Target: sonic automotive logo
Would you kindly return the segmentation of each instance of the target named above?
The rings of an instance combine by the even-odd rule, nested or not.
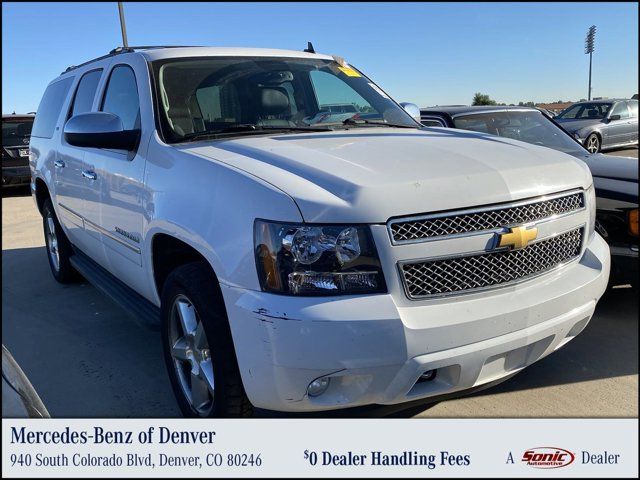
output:
[[[546,469],[558,468],[567,466],[574,462],[575,458],[575,454],[565,449],[554,447],[535,447],[525,451],[522,458],[522,462],[524,462],[528,465],[535,468]]]

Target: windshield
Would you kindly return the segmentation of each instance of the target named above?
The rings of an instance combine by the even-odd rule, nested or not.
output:
[[[2,126],[2,145],[6,147],[24,146],[28,144],[30,139],[31,131],[33,124],[33,118],[28,119],[14,120],[8,121],[3,119]]]
[[[380,124],[419,128],[418,124],[400,107],[373,83],[353,68],[341,65],[332,60],[307,59],[299,58],[209,57],[205,58],[156,61],[152,64],[156,86],[163,134],[168,142],[177,142],[202,135],[230,132],[241,135],[253,129],[295,131],[376,126]]]
[[[589,154],[579,143],[571,138],[565,131],[550,120],[539,111],[504,111],[462,115],[454,118],[454,124],[457,128],[487,133],[518,140],[555,149],[573,155],[584,155]]]
[[[608,103],[579,103],[569,107],[555,117],[559,119],[603,119],[607,114],[612,104]]]

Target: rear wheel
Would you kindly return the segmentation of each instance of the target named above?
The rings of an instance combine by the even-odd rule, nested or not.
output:
[[[78,281],[81,277],[71,264],[70,259],[74,252],[72,247],[57,218],[50,199],[47,199],[44,203],[42,210],[43,220],[43,227],[45,239],[47,255],[52,274],[57,281],[64,284]]]
[[[247,417],[253,415],[253,408],[248,399],[242,384],[230,330],[219,286],[209,266],[203,262],[193,262],[177,268],[168,277],[164,285],[161,302],[162,318],[162,335],[165,361],[176,399],[184,415],[190,417]]]
[[[597,153],[600,151],[601,147],[601,142],[599,136],[595,133],[591,133],[587,138],[585,142],[585,148],[591,153]]]

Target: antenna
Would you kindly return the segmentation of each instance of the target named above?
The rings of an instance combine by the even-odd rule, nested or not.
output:
[[[308,44],[307,48],[303,50],[305,52],[314,54],[316,53],[314,48],[311,42],[308,42]]]
[[[128,48],[128,44],[127,37],[125,20],[123,6],[122,2],[117,2],[118,4],[119,15],[120,21],[121,30],[123,42],[123,48]]]

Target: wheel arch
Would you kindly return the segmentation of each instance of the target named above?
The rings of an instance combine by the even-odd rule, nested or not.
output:
[[[150,264],[154,288],[158,299],[160,299],[165,282],[172,271],[179,267],[188,263],[200,261],[204,263],[208,266],[215,281],[219,284],[219,280],[212,263],[203,252],[184,240],[166,232],[157,232],[153,234],[150,243]]]
[[[36,204],[40,214],[42,214],[42,209],[46,200],[51,198],[51,195],[46,183],[42,178],[38,177],[34,180],[35,190],[35,198]]]

